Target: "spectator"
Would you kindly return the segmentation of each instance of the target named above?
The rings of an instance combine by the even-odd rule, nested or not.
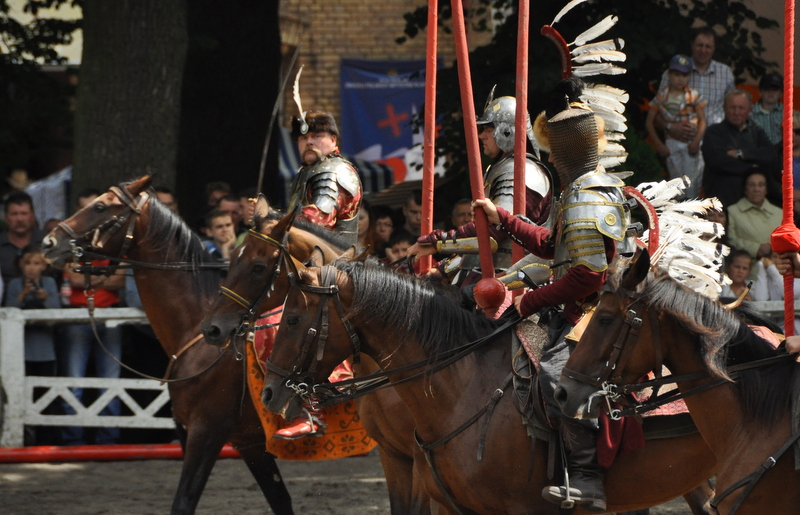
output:
[[[472,207],[472,200],[467,198],[461,198],[454,205],[449,219],[450,227],[447,229],[455,229],[473,221],[474,217],[474,213]]]
[[[358,243],[357,245],[359,249],[367,249],[370,254],[375,254],[375,244],[373,240],[373,216],[371,207],[368,201],[362,198],[361,207],[358,216],[358,227],[357,231],[358,237]]]
[[[389,241],[386,250],[386,260],[389,264],[406,257],[409,249],[416,241],[415,237],[403,230],[394,232]]]
[[[751,171],[759,170],[767,179],[769,190],[777,195],[769,197],[773,202],[780,197],[780,183],[775,177],[779,164],[778,154],[762,129],[750,121],[748,117],[753,108],[750,94],[746,90],[737,89],[728,94],[725,101],[725,118],[722,122],[709,127],[704,138],[702,150],[706,166],[704,181],[705,194],[709,197],[716,196],[727,207],[740,200],[744,186],[744,177]]]
[[[239,198],[232,195],[228,195],[219,200],[218,208],[224,212],[226,212],[231,216],[234,232],[238,235],[247,230],[247,228],[244,223],[242,206]]]
[[[731,285],[723,285],[720,296],[724,298],[731,298],[738,299],[744,294],[748,287],[748,278],[751,272],[752,264],[752,258],[748,252],[744,250],[736,250],[729,255],[726,261],[726,273],[731,280]],[[752,297],[752,291],[747,293],[743,300],[748,301],[757,300]],[[762,301],[767,299],[758,299]]]
[[[760,127],[766,134],[771,143],[778,146],[782,140],[782,133],[783,105],[781,101],[783,90],[783,79],[781,75],[776,73],[767,73],[761,79],[759,83],[759,88],[760,100],[756,103],[750,116],[750,120]]]
[[[385,258],[385,248],[394,231],[395,223],[394,219],[395,215],[394,211],[390,207],[383,205],[377,205],[372,207],[373,218],[374,218],[372,233],[372,239],[375,246],[376,255],[380,258]]]
[[[694,89],[688,87],[689,76],[692,69],[691,59],[683,55],[676,55],[670,60],[668,72],[668,88],[660,90],[651,103],[646,120],[646,128],[660,155],[666,158],[666,166],[671,179],[688,175],[691,184],[684,194],[689,198],[699,198],[702,181],[703,164],[700,152],[700,145],[706,129],[705,108],[707,101]],[[671,124],[685,122],[695,126],[694,136],[689,143],[670,137]],[[654,124],[656,114],[660,114],[666,122],[665,143],[660,140]]]
[[[3,284],[9,284],[12,278],[16,276],[16,269],[15,264],[20,254],[22,249],[33,243],[39,243],[46,234],[42,231],[36,228],[36,221],[31,197],[27,193],[20,191],[11,192],[6,198],[4,211],[7,228],[0,235],[0,274]]]
[[[7,306],[25,309],[52,309],[61,308],[58,287],[54,279],[43,274],[47,267],[40,244],[30,244],[22,250],[17,263],[19,276],[12,279],[8,286]],[[48,326],[29,325],[25,327],[24,341],[25,363],[25,375],[30,376],[41,376],[50,377],[56,375],[56,359],[53,328]],[[46,427],[33,428],[25,427],[26,437],[34,439],[32,443],[40,445],[55,444],[55,432]],[[34,402],[42,393],[37,387],[33,397]]]
[[[766,199],[767,189],[767,183],[764,174],[758,171],[753,171],[746,177],[745,184],[744,197],[729,208],[729,238],[731,243],[735,248],[747,251],[751,257],[758,259],[770,256],[772,252],[770,241],[771,233],[782,223],[782,210]]]
[[[712,59],[716,44],[716,33],[709,27],[702,27],[695,30],[691,47],[692,69],[690,74],[688,86],[693,89],[697,90],[708,103],[705,112],[708,126],[721,122],[724,118],[723,106],[726,95],[733,90],[735,86],[733,74],[730,67]],[[694,129],[691,124],[679,123],[672,124],[669,130],[670,137],[687,143],[694,137]],[[662,76],[659,90],[664,89],[668,83],[668,74],[666,70]],[[666,127],[666,121],[662,123],[661,127]]]
[[[220,260],[225,260],[230,259],[230,255],[236,243],[236,236],[231,215],[220,208],[216,208],[209,213],[206,217],[207,235],[210,238],[202,243],[204,247],[213,258]]]
[[[103,324],[96,327],[102,347],[96,339],[91,324],[65,325],[63,334],[62,349],[58,356],[59,373],[68,377],[86,377],[89,361],[93,360],[96,377],[118,378],[120,374],[119,360],[123,354],[120,327],[108,327]],[[64,268],[71,288],[70,306],[86,307],[89,294],[93,297],[95,307],[99,308],[116,306],[119,302],[118,292],[124,287],[125,277],[121,270],[109,276],[88,276],[74,271],[74,265],[69,264]],[[82,427],[63,427],[61,433],[62,445],[83,445],[87,443]],[[119,428],[97,428],[94,444],[113,444],[118,442],[120,434]],[[100,411],[100,415],[118,416],[121,412],[121,402],[116,398]],[[83,389],[73,388],[73,393],[79,401],[83,402]],[[108,266],[111,262],[107,260],[93,260],[91,265]],[[65,405],[65,414],[74,414],[70,407]]]
[[[173,192],[168,188],[164,187],[156,187],[155,189],[156,197],[158,200],[176,214],[180,215],[179,214],[178,202],[175,197]]]
[[[205,188],[206,194],[206,203],[207,207],[216,207],[219,205],[219,201],[224,197],[232,194],[232,190],[229,184],[223,181],[212,181],[207,183]]]
[[[407,196],[406,200],[402,208],[402,213],[404,217],[404,221],[403,230],[415,237],[419,237],[420,232],[422,212],[421,203],[421,191],[416,190]]]

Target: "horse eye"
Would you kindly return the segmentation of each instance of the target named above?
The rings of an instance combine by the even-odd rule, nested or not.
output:
[[[604,326],[608,326],[612,324],[613,320],[613,318],[609,316],[601,316],[599,320],[599,323]]]
[[[258,264],[253,266],[251,270],[253,274],[260,274],[264,272],[266,269],[265,265]]]
[[[293,326],[299,324],[299,317],[295,316],[291,316],[286,318],[286,321],[289,326]]]
[[[101,203],[97,203],[96,205],[95,203],[94,210],[99,213],[100,213],[105,211],[107,207],[106,205]]]

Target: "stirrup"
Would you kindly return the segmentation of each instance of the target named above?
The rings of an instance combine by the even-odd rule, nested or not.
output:
[[[273,439],[292,440],[308,437],[320,437],[324,436],[327,425],[323,422],[322,418],[303,408],[304,415],[295,419],[294,423],[287,427],[277,431],[273,435]]]

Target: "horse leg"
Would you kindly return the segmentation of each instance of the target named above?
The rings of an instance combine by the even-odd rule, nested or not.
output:
[[[260,487],[273,512],[277,515],[294,515],[291,497],[280,473],[274,456],[266,451],[265,442],[251,444],[237,449]]]
[[[171,513],[173,515],[190,515],[194,513],[205,486],[226,439],[224,436],[217,435],[205,428],[201,429],[193,425],[188,427],[183,465],[177,491],[174,498]]]
[[[186,451],[187,433],[185,426],[175,421],[176,433],[178,436],[179,441],[182,451],[185,455]]]
[[[388,490],[390,503],[390,514],[395,515],[431,515],[430,498],[420,484],[420,481],[415,479],[413,458],[384,447],[378,446],[379,454]]]
[[[683,496],[691,510],[693,515],[712,515],[713,513],[709,503],[715,493],[715,491],[710,478],[696,488]]]

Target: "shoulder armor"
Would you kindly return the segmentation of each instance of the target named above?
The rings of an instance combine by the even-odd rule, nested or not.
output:
[[[487,170],[484,181],[484,193],[494,203],[513,213],[514,173],[514,161],[513,152],[493,165]],[[531,155],[527,153],[526,158],[525,184],[528,189],[538,192],[544,199],[551,192],[550,176],[539,162]]]
[[[546,168],[533,156],[528,153],[526,163],[526,171],[525,180],[527,188],[538,193],[544,198],[551,192],[551,180],[550,175]]]
[[[610,187],[621,188],[625,186],[624,182],[619,176],[619,174],[610,174],[600,167],[598,169],[592,172],[583,175],[572,182],[568,189],[572,190],[589,189],[603,187]]]
[[[333,155],[322,160],[319,164],[320,173],[324,171],[334,173],[336,181],[341,187],[351,195],[354,196],[361,192],[361,181],[354,165],[339,155]]]
[[[623,241],[628,223],[628,215],[623,205],[623,198],[620,189],[614,188],[606,191],[591,189],[586,189],[570,192],[562,202],[560,224],[563,233],[581,226],[589,228],[594,228],[602,234],[618,241]]]

